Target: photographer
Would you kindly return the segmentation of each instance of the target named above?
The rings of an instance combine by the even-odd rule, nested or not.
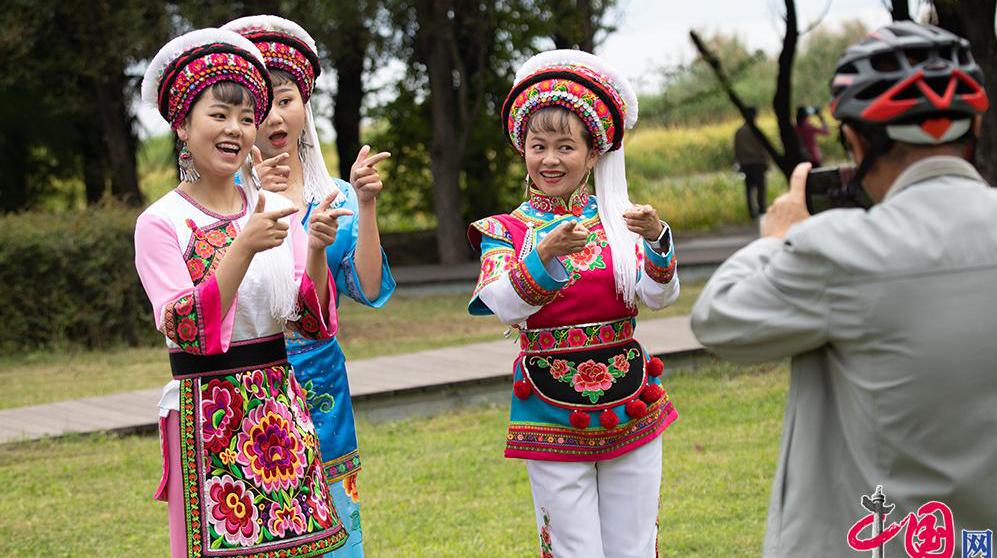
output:
[[[819,135],[825,136],[829,134],[829,128],[823,115],[816,107],[810,106],[798,106],[796,113],[796,123],[794,130],[806,155],[808,160],[816,167],[821,166],[822,158],[822,154],[816,138]],[[820,122],[820,127],[816,126],[810,122],[809,117],[813,115],[817,116]]]
[[[886,26],[846,50],[831,81],[832,109],[858,168],[853,179],[875,204],[871,209],[835,209],[812,217],[806,210],[808,163],[800,164],[791,178],[790,191],[772,205],[763,224],[763,237],[735,254],[715,272],[693,309],[692,328],[700,341],[719,356],[747,364],[792,356],[792,370],[782,438],[770,504],[764,551],[765,557],[850,556],[848,529],[871,513],[860,501],[880,484],[895,510],[884,523],[903,523],[925,546],[947,543],[946,552],[961,545],[960,531],[997,528],[997,342],[997,195],[970,164],[987,99],[980,71],[965,40],[936,27],[903,22]],[[918,531],[910,515],[931,500],[951,508],[950,531]],[[893,532],[889,555],[901,555],[905,534]]]

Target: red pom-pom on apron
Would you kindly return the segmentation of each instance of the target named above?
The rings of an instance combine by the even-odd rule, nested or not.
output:
[[[533,390],[531,385],[525,380],[521,380],[514,383],[513,390],[516,397],[522,400],[528,399],[531,395]]]
[[[612,429],[616,427],[619,423],[619,419],[615,413],[610,409],[605,409],[600,415],[600,422],[603,427],[607,429]]]
[[[653,377],[659,377],[663,373],[664,367],[664,363],[660,358],[656,357],[652,357],[646,366],[647,374]]]
[[[625,410],[628,416],[635,419],[643,417],[647,413],[648,409],[647,404],[639,398],[636,398],[626,403]]]
[[[664,390],[659,384],[651,384],[649,383],[641,390],[640,397],[645,403],[650,404],[662,398],[664,394]]]
[[[581,429],[586,429],[590,424],[591,417],[588,413],[576,410],[569,415],[569,421],[574,428]]]

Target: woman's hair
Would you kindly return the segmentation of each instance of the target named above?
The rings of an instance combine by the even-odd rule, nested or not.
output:
[[[284,70],[276,69],[268,69],[272,85],[274,88],[287,83],[291,83],[297,86],[297,83],[292,75]]]
[[[527,126],[528,130],[535,133],[542,132],[557,132],[566,134],[570,132],[570,118],[576,115],[567,109],[555,106],[549,106],[539,110],[530,116]],[[593,139],[587,127],[581,126],[583,140],[590,150],[595,148]]]
[[[230,81],[222,81],[214,84],[209,88],[216,99],[224,103],[235,105],[242,105],[247,98],[252,108],[255,110],[255,99],[245,87],[237,83]]]

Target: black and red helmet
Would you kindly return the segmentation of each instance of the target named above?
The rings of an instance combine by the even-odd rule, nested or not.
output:
[[[830,107],[835,119],[876,126],[915,125],[921,128],[923,143],[938,143],[951,140],[956,131],[968,129],[969,118],[987,111],[989,101],[983,86],[982,71],[973,58],[968,41],[948,31],[934,26],[904,21],[890,24],[871,33],[862,41],[848,48],[838,62],[831,84],[832,101]],[[964,121],[962,126],[952,126],[953,121]]]

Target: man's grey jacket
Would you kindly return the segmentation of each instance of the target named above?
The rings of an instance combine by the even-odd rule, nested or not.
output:
[[[860,556],[845,542],[849,528],[867,513],[859,499],[882,484],[888,501],[897,505],[885,523],[899,522],[925,502],[936,500],[947,504],[954,513],[956,546],[962,529],[997,529],[997,190],[989,188],[971,165],[954,157],[932,157],[912,165],[898,178],[883,201],[869,210],[831,210],[793,226],[784,239],[762,238],[736,253],[715,272],[693,309],[692,328],[701,343],[718,355],[745,364],[792,356],[792,370],[781,444],[769,509],[764,557]],[[902,530],[888,547],[887,556],[905,556]]]

